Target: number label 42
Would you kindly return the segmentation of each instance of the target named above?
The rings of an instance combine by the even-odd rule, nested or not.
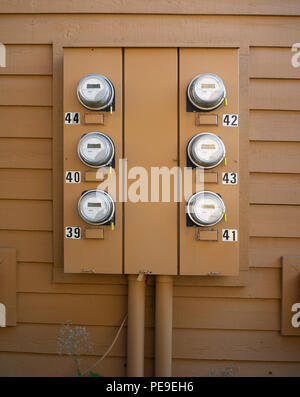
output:
[[[68,239],[80,239],[81,237],[81,228],[76,226],[76,227],[71,226],[67,226],[65,229],[65,237]]]
[[[238,240],[238,231],[235,229],[222,229],[222,241],[229,242],[239,241]]]
[[[222,184],[229,184],[234,185],[238,183],[238,174],[235,172],[224,172],[226,173],[222,173]]]
[[[223,126],[228,127],[238,127],[238,114],[223,114],[222,121]]]

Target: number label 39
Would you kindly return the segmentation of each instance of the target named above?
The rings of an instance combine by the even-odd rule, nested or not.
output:
[[[235,229],[222,229],[222,241],[229,242],[239,241],[238,240],[238,231]]]
[[[81,237],[81,228],[77,226],[76,227],[68,226],[65,229],[65,237],[68,239],[80,239]]]

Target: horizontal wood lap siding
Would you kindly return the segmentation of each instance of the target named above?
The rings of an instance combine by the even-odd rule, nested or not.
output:
[[[52,88],[52,78],[49,76],[27,76],[0,75],[0,105],[16,105],[39,106],[52,106],[52,96],[51,92]]]
[[[236,0],[228,0],[225,5],[222,0],[205,0],[200,3],[196,0],[191,0],[183,4],[175,0],[130,0],[125,3],[118,1],[104,0],[96,3],[92,0],[84,0],[86,1],[76,0],[71,2],[58,0],[50,0],[42,2],[36,0],[29,3],[25,0],[2,0],[0,9],[0,13],[8,13],[12,14],[17,13],[56,13],[94,13],[125,14],[129,13],[140,14],[222,14],[238,15],[240,14],[259,15],[300,15],[300,9],[299,4],[294,0],[274,0],[271,2],[268,0],[262,0],[258,3],[254,3],[250,0],[236,3]]]
[[[194,0],[183,5],[176,1],[131,1],[125,6],[122,2],[42,1],[27,2],[2,0],[0,11],[12,14],[0,16],[0,38],[7,46],[7,69],[0,69],[0,118],[2,122],[0,133],[0,176],[1,180],[0,211],[3,215],[0,231],[1,245],[17,247],[18,271],[17,277],[19,323],[17,327],[0,330],[0,376],[72,376],[76,373],[68,356],[58,356],[56,339],[61,323],[69,320],[87,327],[95,346],[94,355],[83,357],[83,367],[87,369],[108,348],[127,309],[127,287],[125,278],[101,278],[101,283],[95,285],[89,276],[86,283],[54,283],[52,272],[53,261],[52,206],[52,130],[57,133],[56,125],[52,126],[52,42],[75,43],[102,42],[106,44],[153,46],[154,42],[164,45],[221,46],[240,45],[244,63],[249,57],[249,126],[250,210],[249,270],[245,286],[204,287],[201,278],[176,278],[174,291],[173,376],[238,375],[295,376],[300,374],[299,339],[280,336],[280,256],[300,254],[299,217],[299,132],[300,111],[298,71],[291,68],[289,46],[299,40],[300,16],[299,2],[264,0],[258,3],[212,0],[199,3]],[[95,370],[103,375],[126,376],[126,326],[111,353]],[[145,345],[145,375],[153,375],[154,287],[153,283],[147,290]],[[30,215],[36,206],[37,215],[34,220]],[[15,213],[10,219],[6,214],[9,210]],[[234,16],[235,12],[253,16]],[[94,32],[102,32],[100,40]]]
[[[52,138],[52,108],[49,106],[45,107],[39,106],[0,106],[0,114],[1,122],[0,137],[31,138]]]

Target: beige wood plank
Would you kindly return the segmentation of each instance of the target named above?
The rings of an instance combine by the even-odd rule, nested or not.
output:
[[[42,106],[52,106],[52,78],[49,76],[19,76],[0,76],[0,105],[19,105]]]
[[[115,326],[119,325],[127,311],[127,296],[99,295],[92,295],[50,294],[18,293],[18,321],[22,322],[37,323],[60,324],[64,322],[71,321],[75,324]],[[100,310],[93,310],[96,306]],[[88,306],[92,310],[87,310]]]
[[[248,270],[248,280],[244,287],[225,287],[219,286],[215,287],[183,286],[178,286],[176,278],[174,280],[174,286],[173,293],[175,298],[186,297],[199,297],[212,298],[216,297],[231,298],[265,298],[272,299],[280,298],[280,272],[276,269],[259,269],[257,268]]]
[[[122,279],[120,278],[119,284],[110,277],[97,276],[98,280],[93,279],[94,284],[77,284],[53,283],[52,279],[53,267],[53,263],[28,263],[26,262],[22,263],[18,262],[18,291],[21,292],[50,293],[82,294],[116,295],[122,296],[127,295],[127,283],[122,283]]]
[[[299,160],[300,156],[300,144],[291,142],[253,142],[250,144],[249,155],[249,168],[250,172],[260,172],[283,173],[300,173],[300,164]]]
[[[8,230],[35,230],[52,231],[52,201],[24,200],[0,200],[0,213],[1,223],[0,228]]]
[[[300,15],[300,9],[299,4],[293,0],[286,0],[283,2],[279,0],[269,1],[271,0],[261,0],[256,4],[248,0],[236,3],[234,0],[229,0],[225,3],[221,0],[205,0],[200,3],[196,0],[191,0],[183,4],[175,0],[159,0],[132,0],[126,1],[126,4],[115,0],[104,0],[96,3],[92,0],[86,0],[84,3],[80,0],[72,0],[71,3],[65,0],[49,0],[41,2],[35,0],[29,3],[24,0],[2,0],[0,12],[12,14],[15,13],[28,13],[32,14],[43,13],[66,13],[98,13],[102,14],[109,13],[125,14],[129,13],[138,14],[190,14],[195,15],[199,14],[244,15]]]
[[[51,45],[6,45],[6,68],[0,68],[0,75],[5,74],[27,74],[48,75],[52,74],[52,50]]]
[[[3,188],[0,191],[0,199],[33,199],[52,200],[52,172],[49,170],[44,170],[0,169],[0,180]]]
[[[250,140],[259,141],[292,141],[299,142],[300,140],[299,130],[300,118],[300,112],[296,111],[288,111],[284,110],[280,111],[268,110],[250,110],[249,127],[249,136]]]
[[[249,202],[253,204],[279,204],[300,205],[300,174],[280,174],[258,173],[252,173],[250,176]]]
[[[277,299],[254,299],[212,298],[178,298],[174,297],[174,328],[250,329],[263,330],[279,330],[279,304]],[[115,326],[120,323],[127,310],[127,299],[123,296],[83,295],[59,294],[50,294],[18,293],[18,316],[20,322],[29,323],[39,323],[58,324],[70,320],[77,324]],[[152,299],[147,296],[146,303],[146,326],[152,326],[154,321]],[[86,307],[103,307],[107,309],[98,311],[86,310]]]
[[[292,66],[291,59],[294,52],[291,51],[291,46],[283,48],[283,47],[250,47],[249,68],[249,77],[262,78],[292,78],[299,79],[300,76],[299,69]]]
[[[277,331],[249,331],[182,329],[173,329],[174,342],[173,359],[213,360],[219,359],[221,354],[223,360],[257,361],[256,362],[270,361],[277,363],[281,361],[290,362],[299,362],[299,348],[300,340],[281,336]],[[57,353],[57,338],[61,325],[37,324],[27,324],[19,323],[17,328],[1,330],[0,348],[2,352],[13,352],[51,354]],[[102,355],[109,346],[119,327],[85,326],[90,335],[90,340],[94,343],[94,348],[90,355]],[[114,357],[118,356],[126,357],[126,338],[127,328],[125,325],[110,354]],[[153,328],[145,328],[145,357],[153,357]]]
[[[274,46],[283,46],[288,47],[299,41],[299,19],[293,16],[283,17],[245,16],[241,17],[233,16],[216,16],[212,15],[198,16],[171,15],[163,17],[155,15],[104,15],[100,17],[91,13],[87,15],[36,15],[32,24],[32,15],[0,15],[0,35],[2,42],[8,44],[13,43],[34,44],[58,42],[70,43],[78,46],[78,43],[99,46],[99,41],[97,37],[101,37],[101,45],[118,46],[157,46],[161,44],[166,47],[171,46],[191,46],[200,47],[204,45],[219,47],[226,46],[237,46],[241,43],[255,45]],[[79,26],[85,27],[79,30]],[[94,32],[98,33],[96,38]],[[18,29],[22,25],[22,30]]]
[[[300,238],[282,238],[260,237],[251,237],[249,241],[249,258],[250,266],[255,267],[281,267],[281,257],[287,255],[300,255]]]
[[[31,168],[50,169],[52,161],[51,162],[52,142],[50,139],[34,139],[0,138],[0,168]]]
[[[286,79],[251,79],[249,89],[249,108],[252,109],[289,110],[300,110],[300,80]]]
[[[279,300],[252,299],[214,298],[184,298],[174,298],[173,319],[173,326],[176,328],[197,328],[220,329],[277,330],[279,329]]]
[[[300,369],[300,363],[290,363],[286,362],[282,363],[266,362],[251,362],[214,360],[187,360],[177,359],[173,361],[173,376],[202,377],[267,377],[299,377]]]
[[[0,137],[37,138],[52,138],[52,120],[51,122],[52,112],[51,107],[36,106],[0,106],[0,112],[1,124]]]
[[[0,230],[0,237],[1,245],[7,247],[13,247],[17,248],[17,261],[40,262],[52,262],[53,258],[52,249],[52,232],[28,231],[16,231]]]
[[[47,354],[28,354],[20,353],[2,352],[0,355],[0,371],[2,376],[7,377],[62,377],[76,377],[76,369],[74,363],[70,357],[66,355],[61,356],[57,354],[53,355]],[[98,373],[102,376],[110,376],[121,377],[126,376],[125,358],[121,357],[108,357],[92,370],[97,373]],[[87,369],[95,363],[96,359],[95,357],[84,357],[81,362],[81,365],[83,370]],[[146,363],[144,372],[151,376],[152,367]]]
[[[249,232],[250,236],[259,237],[300,237],[300,207],[295,206],[271,205],[251,205],[249,211],[249,217],[250,221],[249,228]]]
[[[282,361],[299,362],[300,338],[293,338],[283,337],[276,331],[242,331],[220,330],[201,330],[175,329],[173,332],[173,356],[175,359],[216,360],[222,358],[222,360],[261,361],[267,361],[278,362]]]

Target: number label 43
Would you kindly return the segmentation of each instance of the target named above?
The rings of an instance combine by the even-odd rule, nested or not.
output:
[[[227,184],[234,185],[238,183],[238,174],[235,172],[224,172],[226,173],[222,173],[222,184]]]

